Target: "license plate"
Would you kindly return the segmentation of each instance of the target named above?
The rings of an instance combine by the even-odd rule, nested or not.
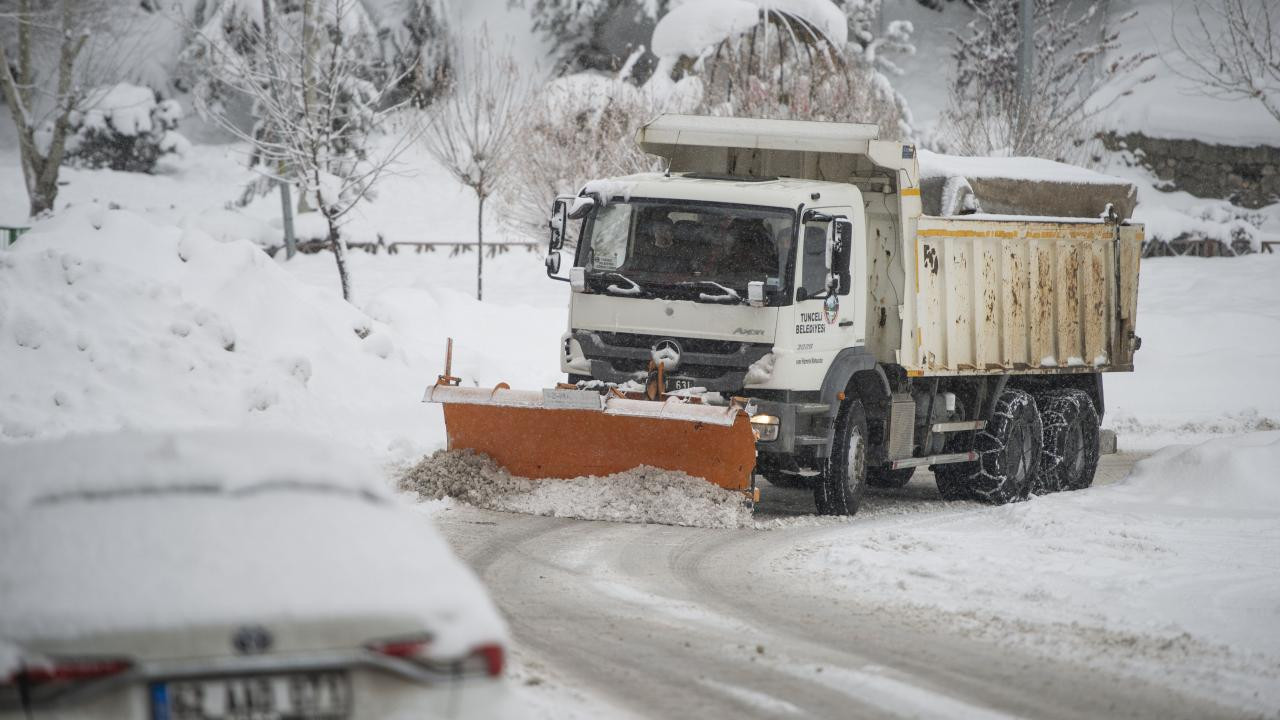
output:
[[[689,389],[695,387],[701,387],[694,381],[689,379],[677,378],[669,378],[667,383],[669,392]]]
[[[349,680],[344,672],[318,672],[222,678],[199,678],[151,684],[152,720],[342,720],[350,716],[351,700]]]

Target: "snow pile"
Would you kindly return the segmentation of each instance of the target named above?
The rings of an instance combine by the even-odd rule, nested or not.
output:
[[[743,501],[743,496],[681,472],[642,467],[604,477],[590,476],[567,479],[530,479],[511,475],[488,457],[469,451],[438,451],[405,472],[400,481],[401,488],[432,499],[448,497],[482,508],[554,517],[719,528],[753,527],[752,512]]]
[[[264,623],[270,626],[324,623],[326,633],[279,633],[284,651],[356,646],[397,633],[430,631],[436,657],[458,657],[478,644],[506,639],[502,621],[472,572],[459,562],[430,524],[394,501],[378,469],[363,454],[330,441],[241,431],[150,435],[128,433],[0,445],[0,567],[0,636],[34,653],[66,651],[68,640],[82,645],[104,635]],[[151,638],[148,652],[167,657],[187,657],[192,651],[189,631]],[[14,659],[0,642],[0,663]],[[361,618],[359,623],[333,622],[343,618]]]
[[[0,253],[0,408],[0,439],[30,438],[123,427],[148,429],[219,425],[308,429],[386,451],[394,444],[413,444],[404,434],[421,435],[426,416],[418,401],[428,370],[412,367],[387,328],[334,295],[301,284],[248,242],[219,243],[197,229],[158,225],[132,211],[74,208],[36,226],[10,252]]]
[[[1120,657],[1135,671],[1153,660],[1164,674],[1211,693],[1223,692],[1222,673],[1234,675],[1229,685],[1240,701],[1274,709],[1280,702],[1280,634],[1259,630],[1274,627],[1280,602],[1280,578],[1274,569],[1280,551],[1280,431],[1211,441],[1194,447],[1170,449],[1139,463],[1126,481],[1081,492],[1055,494],[1012,505],[932,516],[925,522],[873,518],[801,540],[774,565],[836,594],[848,594],[891,608],[897,614],[949,612],[963,631],[989,635],[992,640],[1026,645],[1054,656]]]
[[[1129,502],[1142,502],[1186,508],[1198,514],[1218,514],[1276,520],[1280,513],[1280,430],[1217,439],[1193,446],[1171,446],[1138,463],[1125,483],[1109,492]]]

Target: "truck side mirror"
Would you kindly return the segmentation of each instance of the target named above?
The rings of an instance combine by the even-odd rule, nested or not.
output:
[[[565,240],[565,233],[568,227],[569,211],[568,198],[560,197],[554,201],[549,220],[549,252],[555,252],[563,247]]]
[[[549,252],[545,259],[545,264],[548,275],[558,280],[563,279],[556,276],[560,270],[562,257],[560,251],[554,250]]]

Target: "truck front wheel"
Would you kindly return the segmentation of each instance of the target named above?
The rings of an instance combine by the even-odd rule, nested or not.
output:
[[[1046,493],[1087,488],[1091,485],[1098,465],[1100,422],[1092,401],[1088,394],[1078,389],[1064,389],[1040,395],[1037,399],[1043,426],[1043,446],[1039,472],[1032,490],[1037,493]]]
[[[994,504],[1002,504],[1025,498],[1031,490],[1033,481],[1039,469],[1042,444],[1042,423],[1034,398],[1023,390],[1008,389],[999,398],[987,426],[976,434],[973,448],[979,458],[974,462],[935,466],[934,471],[940,493],[946,499],[971,499]]]
[[[835,515],[854,515],[857,511],[866,483],[866,442],[867,432],[864,409],[858,400],[846,400],[839,410],[834,428],[832,448],[822,473],[813,479],[815,502],[818,514]]]

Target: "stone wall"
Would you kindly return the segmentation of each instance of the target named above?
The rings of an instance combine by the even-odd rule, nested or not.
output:
[[[1194,140],[1151,138],[1139,133],[1120,135],[1110,131],[1101,136],[1103,144],[1109,151],[1127,150],[1157,177],[1171,185],[1168,189],[1185,191],[1202,198],[1226,199],[1239,206],[1254,209],[1280,201],[1280,146],[1262,146],[1249,148],[1209,144]],[[1280,127],[1276,133],[1280,140]]]

